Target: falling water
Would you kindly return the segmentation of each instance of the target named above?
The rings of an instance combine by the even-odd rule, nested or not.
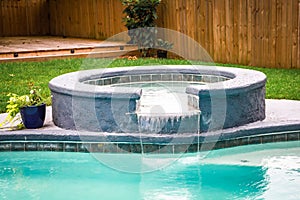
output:
[[[189,104],[188,100],[188,96],[185,92],[185,87],[178,87],[178,85],[174,86],[174,82],[171,86],[164,84],[151,85],[151,87],[144,87],[142,91],[142,95],[138,105],[137,111],[139,131],[142,133],[197,133],[199,129],[199,110]]]

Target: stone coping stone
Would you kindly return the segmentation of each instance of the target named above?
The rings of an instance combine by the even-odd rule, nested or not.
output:
[[[137,66],[131,67],[111,68],[88,70],[79,71],[65,74],[52,79],[49,84],[50,89],[55,92],[77,96],[106,98],[110,98],[113,94],[115,98],[125,98],[123,97],[139,98],[141,94],[141,89],[137,88],[129,88],[125,87],[121,88],[113,88],[109,86],[96,86],[83,83],[84,81],[116,76],[125,75],[155,74],[158,73],[164,74],[165,73],[199,74],[208,75],[223,76],[229,78],[230,80],[215,83],[211,83],[204,85],[192,85],[187,87],[186,92],[189,94],[199,95],[200,93],[209,95],[209,90],[221,91],[225,90],[227,94],[235,94],[247,90],[252,90],[263,86],[266,82],[266,76],[262,73],[257,71],[245,69],[236,68],[199,65],[156,65],[152,66]]]

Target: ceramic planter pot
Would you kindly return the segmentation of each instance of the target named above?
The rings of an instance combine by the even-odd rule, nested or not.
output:
[[[24,107],[20,109],[21,116],[24,126],[29,129],[33,129],[42,127],[44,123],[46,111],[46,104],[40,104],[42,105],[34,106],[30,106]]]

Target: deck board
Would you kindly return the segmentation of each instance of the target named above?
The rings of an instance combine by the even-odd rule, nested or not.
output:
[[[35,37],[0,37],[0,62],[13,61],[24,61],[57,59],[61,58],[74,57],[82,57],[87,56],[92,53],[96,50],[99,57],[111,57],[115,55],[118,56],[122,53],[122,49],[126,54],[126,52],[136,50],[136,47],[132,45],[129,45],[123,42],[117,42],[97,40],[93,39],[73,38],[68,38],[48,36]],[[72,49],[75,52],[71,52]]]

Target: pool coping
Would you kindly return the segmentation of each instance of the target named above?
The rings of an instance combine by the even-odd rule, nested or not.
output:
[[[116,76],[133,75],[149,75],[158,73],[163,74],[177,73],[178,74],[189,74],[215,76],[220,76],[228,78],[228,81],[213,82],[208,85],[198,85],[188,86],[185,93],[196,95],[200,93],[208,97],[212,89],[216,91],[224,91],[231,95],[246,91],[247,90],[252,90],[264,86],[266,82],[266,76],[261,72],[253,70],[240,68],[224,67],[205,65],[158,65],[156,66],[135,66],[115,68],[107,68],[88,70],[79,71],[68,73],[54,78],[48,83],[51,91],[62,94],[82,97],[101,98],[109,98],[114,92],[114,98],[122,98],[129,97],[138,99],[140,96],[140,90],[137,88],[124,88],[118,89],[110,87],[111,84],[98,86],[91,84],[86,84],[85,81],[107,78],[112,78]]]
[[[265,120],[248,124],[243,126],[216,131],[198,134],[197,133],[185,135],[181,134],[157,135],[154,138],[153,135],[141,135],[134,133],[122,133],[106,133],[84,132],[62,129],[54,125],[51,118],[51,108],[47,107],[47,118],[44,127],[37,129],[26,129],[13,131],[6,129],[0,129],[0,151],[57,151],[80,152],[126,153],[185,153],[232,147],[244,145],[269,143],[272,142],[293,141],[300,140],[300,111],[300,101],[282,100],[266,100],[267,110],[267,116]],[[0,122],[7,115],[5,114],[0,114]],[[142,138],[142,144],[140,139]]]

